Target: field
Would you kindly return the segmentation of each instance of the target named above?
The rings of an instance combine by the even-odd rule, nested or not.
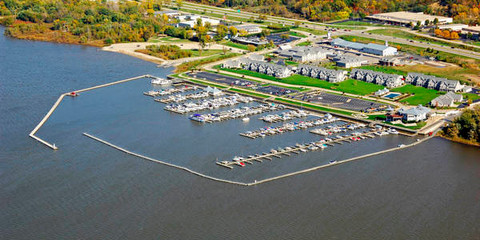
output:
[[[248,50],[247,45],[243,45],[243,44],[236,43],[229,41],[225,43],[223,43],[221,44],[229,47],[231,47],[236,48],[244,50]]]
[[[289,35],[302,38],[306,38],[307,36],[303,34],[293,31],[291,31],[290,30]]]
[[[190,52],[192,52],[192,57],[207,56],[209,56],[219,54],[223,54],[223,50],[213,49],[205,49],[201,52],[201,56],[198,49],[191,49]]]
[[[395,74],[405,76],[406,76],[409,74],[405,71],[399,70],[394,68],[382,66],[371,65],[369,66],[362,66],[358,68],[362,69],[371,70],[379,72],[381,72],[389,74]]]
[[[314,35],[326,35],[327,33],[326,31],[322,30],[318,30],[309,28],[301,27],[297,27],[293,29],[295,29],[301,31],[310,33]]]
[[[153,37],[148,40],[148,42],[155,43],[165,42],[178,43],[184,43],[193,42],[187,39],[182,39],[168,36],[166,37]]]
[[[297,46],[309,46],[313,43],[310,41],[304,41],[306,42],[302,42],[296,45]]]
[[[183,72],[196,68],[201,65],[209,63],[214,62],[233,57],[240,55],[236,53],[227,53],[226,55],[220,54],[222,55],[215,55],[205,58],[193,61],[186,62],[176,67],[175,72]]]
[[[435,90],[411,85],[406,85],[401,87],[390,90],[393,92],[398,92],[402,93],[413,94],[413,96],[408,97],[402,100],[401,101],[401,102],[405,102],[411,105],[417,105],[421,104],[425,106],[426,105],[432,100],[438,96],[443,94],[443,92],[439,92]]]
[[[385,87],[378,85],[364,82],[352,79],[348,79],[342,82],[338,83],[332,83],[322,80],[305,76],[295,74],[289,77],[282,79],[277,79],[277,81],[284,83],[298,85],[309,86],[323,88],[348,93],[360,95],[368,95],[380,89],[382,89]]]

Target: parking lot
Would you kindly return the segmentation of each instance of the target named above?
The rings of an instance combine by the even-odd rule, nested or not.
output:
[[[256,89],[257,91],[273,95],[279,96],[283,96],[289,94],[299,92],[296,90],[294,90],[281,87],[277,86],[270,85],[266,86],[263,86],[259,87]]]
[[[316,93],[298,94],[294,97],[297,99],[320,104],[328,106],[333,107],[350,110],[364,112],[371,112],[380,111],[386,109],[389,105],[369,101],[353,98],[347,96],[331,94],[323,92],[318,92]]]
[[[187,73],[188,76],[195,78],[202,79],[215,82],[221,83],[233,86],[233,85],[237,86],[248,87],[254,87],[258,85],[258,83],[250,81],[244,80],[244,79],[227,76],[224,75],[207,72],[197,72],[193,73]]]
[[[281,35],[286,33],[276,33],[274,34],[273,34],[266,36],[267,41],[274,41],[272,42],[276,45],[278,45],[291,42],[297,40],[301,38],[297,37],[290,36],[288,37],[290,38],[286,39],[281,38]]]

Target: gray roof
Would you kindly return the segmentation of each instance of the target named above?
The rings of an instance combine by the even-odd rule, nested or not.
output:
[[[387,49],[388,47],[389,49],[389,46],[376,44],[370,43],[369,42],[366,46],[366,48],[374,49],[376,50],[383,51]]]
[[[431,110],[428,108],[421,105],[417,105],[419,106],[408,109],[401,108],[398,112],[401,114],[408,115],[415,115],[415,116],[419,115],[426,114],[430,113]]]

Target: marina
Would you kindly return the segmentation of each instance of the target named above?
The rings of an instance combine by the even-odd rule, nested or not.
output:
[[[303,110],[291,110],[293,111],[283,112],[285,113],[267,115],[260,118],[259,119],[269,123],[274,123],[278,122],[291,120],[297,118],[304,118],[308,116],[309,114],[307,111]]]
[[[274,127],[265,127],[258,130],[253,131],[249,131],[239,134],[242,136],[247,137],[253,139],[261,137],[271,136],[288,132],[291,132],[308,128],[322,125],[335,122],[340,119],[335,117],[329,114],[320,117],[319,119],[303,121],[286,123],[280,126]]]
[[[206,110],[210,110],[217,109],[223,107],[232,106],[236,105],[240,103],[249,103],[253,101],[254,98],[241,96],[237,94],[229,96],[218,98],[209,99],[196,102],[189,102],[181,104],[170,104],[164,107],[165,110],[176,113],[181,114]]]
[[[144,95],[152,97],[161,96],[166,96],[178,93],[181,93],[189,91],[197,90],[198,88],[197,86],[182,85],[172,88],[156,90],[150,90],[146,92],[143,93]]]
[[[195,114],[190,116],[189,119],[193,121],[210,123],[217,122],[234,119],[239,118],[243,118],[242,121],[250,121],[246,117],[263,113],[273,111],[284,109],[284,106],[279,104],[262,104],[262,105],[250,107],[247,106],[239,108],[212,113],[202,114]]]
[[[308,143],[300,144],[298,143],[293,146],[288,146],[284,148],[271,149],[269,153],[262,152],[261,154],[249,155],[245,157],[236,156],[230,161],[224,161],[216,162],[217,165],[230,169],[233,169],[233,165],[244,167],[248,164],[253,164],[253,161],[262,162],[265,160],[271,161],[275,158],[282,158],[282,156],[289,156],[292,154],[297,154],[321,150],[323,150],[329,147],[333,147],[335,143],[336,144],[350,143],[363,140],[369,138],[374,138],[377,136],[382,136],[389,135],[392,131],[385,129],[371,128],[370,130],[362,133],[356,132],[349,134],[341,136],[339,135],[333,139],[327,138],[321,140]],[[401,148],[407,146],[402,144],[397,147]],[[338,161],[330,161],[329,164],[335,163]]]

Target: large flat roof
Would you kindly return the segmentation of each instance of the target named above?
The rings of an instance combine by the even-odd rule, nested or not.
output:
[[[401,11],[399,12],[393,12],[376,14],[369,16],[368,17],[368,18],[380,20],[385,21],[391,21],[395,22],[404,23],[406,24],[410,22],[415,23],[419,20],[422,24],[423,23],[427,20],[431,22],[436,18],[438,19],[439,23],[452,22],[453,20],[452,18],[441,16],[431,15],[425,14],[421,12],[418,13],[414,12],[409,12]]]
[[[470,27],[466,27],[462,29],[463,31],[478,32],[480,33],[480,26],[468,26]]]

